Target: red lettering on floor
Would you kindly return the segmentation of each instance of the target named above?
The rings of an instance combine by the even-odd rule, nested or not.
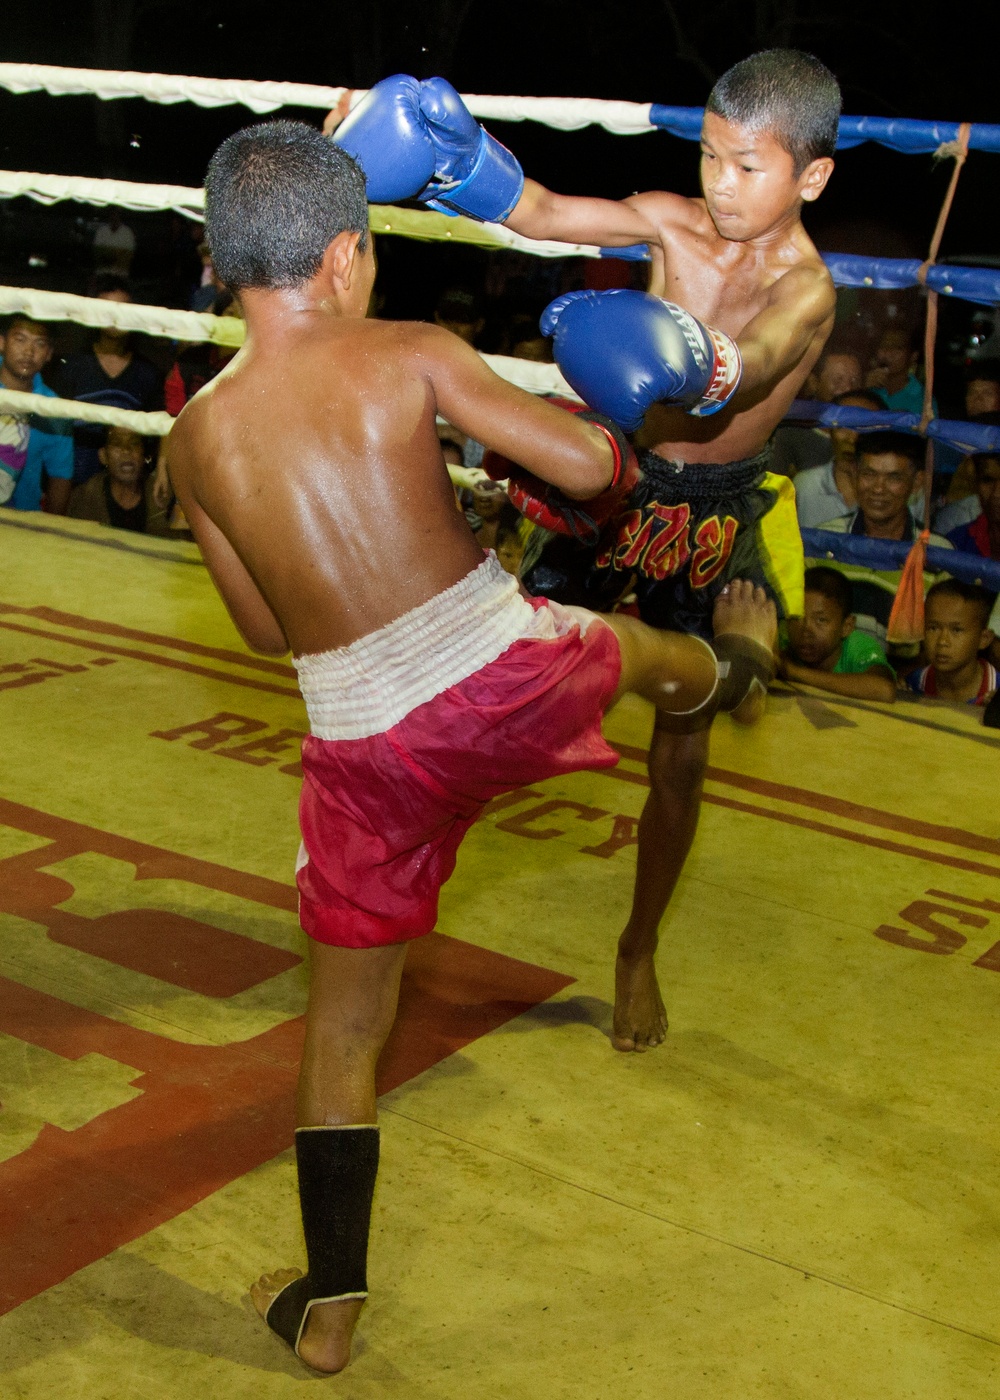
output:
[[[638,835],[639,819],[623,814],[614,815],[612,835],[599,845],[581,847],[581,852],[608,859],[618,851],[629,846],[638,845]]]
[[[211,749],[234,738],[267,729],[268,722],[228,712],[220,712],[208,719],[181,726],[171,730],[153,731],[150,736],[170,741],[175,741],[188,735],[197,734],[200,738],[188,740],[189,746],[201,750]]]
[[[949,901],[964,907],[954,908],[947,904],[921,899],[914,900],[899,912],[899,917],[913,928],[920,930],[931,937],[920,937],[903,928],[886,924],[881,925],[873,931],[876,937],[902,947],[938,955],[950,955],[967,945],[968,937],[941,921],[948,918],[967,928],[982,929],[988,926],[990,919],[969,909],[980,909],[1000,913],[1000,902],[988,900],[978,900],[935,889],[925,891],[936,899]],[[1000,942],[974,961],[974,966],[1000,971]]]
[[[294,1125],[294,1093],[304,1022],[298,1017],[246,1042],[222,1046],[191,1046],[125,1025],[7,979],[0,979],[0,1031],[70,1059],[94,1052],[135,1068],[139,1097],[103,1113],[71,1133],[47,1124],[30,1148],[0,1165],[0,1229],[5,1245],[5,1266],[0,1280],[0,1312],[8,1311],[105,1255],[163,1223],[291,1145]],[[434,933],[410,944],[396,1024],[379,1062],[378,1090],[386,1092],[571,984],[573,978]],[[137,879],[174,879],[236,894],[272,908],[295,909],[295,888],[101,831],[0,799],[0,823],[47,838],[48,845],[0,863],[0,902],[11,892],[21,917],[53,916],[53,905],[73,892],[69,883],[38,868],[89,850],[133,863]],[[104,923],[104,954],[118,954],[127,926]],[[138,922],[131,930],[133,941],[145,936]]]
[[[566,799],[551,799],[496,823],[496,829],[506,831],[536,840],[550,839],[566,834],[564,828],[554,826],[539,830],[530,828],[530,823],[559,810],[573,811],[578,819],[590,822],[611,815],[606,811]]]

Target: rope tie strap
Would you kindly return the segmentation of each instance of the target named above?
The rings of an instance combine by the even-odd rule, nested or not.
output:
[[[923,490],[923,526],[907,558],[892,609],[887,630],[888,641],[900,644],[910,644],[922,640],[924,633],[924,601],[923,578],[927,547],[929,543],[934,463],[934,445],[926,430],[933,417],[934,355],[938,323],[938,292],[927,286],[927,276],[936,261],[957,188],[957,183],[968,154],[971,123],[963,122],[959,127],[955,141],[941,144],[936,153],[937,157],[954,159],[954,164],[946,193],[940,209],[926,259],[918,271],[918,279],[926,291],[927,301],[924,341],[924,389],[922,410],[918,430],[926,439]]]

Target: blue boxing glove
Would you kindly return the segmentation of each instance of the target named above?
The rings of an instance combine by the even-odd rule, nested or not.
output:
[[[409,75],[399,74],[383,80],[373,87],[337,128],[332,139],[359,163],[366,177],[368,200],[375,203],[390,203],[418,195],[433,179],[437,159],[436,148],[420,110],[420,83]]]
[[[628,432],[638,428],[651,404],[658,401],[676,404],[695,416],[707,416],[725,407],[737,390],[743,369],[738,346],[727,334],[705,325],[677,305],[649,294],[628,290],[570,292],[550,303],[539,320],[543,335],[554,335],[554,358],[571,386],[591,407],[611,417]]]
[[[420,84],[420,108],[436,151],[435,175],[440,184],[423,191],[418,197],[440,212],[466,215],[479,221],[501,222],[509,216],[520,199],[524,183],[523,171],[515,157],[477,122],[454,87],[443,78],[434,78]]]
[[[463,214],[479,221],[503,221],[519,201],[525,180],[517,159],[479,125],[452,85],[440,77],[422,82],[402,73],[382,81],[372,88],[336,130],[333,139],[358,161],[367,177],[369,201],[383,204],[414,197],[448,215]]]

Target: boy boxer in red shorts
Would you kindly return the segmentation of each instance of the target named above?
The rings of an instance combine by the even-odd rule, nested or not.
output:
[[[776,613],[761,590],[739,581],[717,605],[713,646],[697,640],[525,597],[492,556],[484,558],[455,502],[435,427],[437,414],[522,466],[521,488],[602,513],[638,471],[624,435],[610,419],[572,415],[499,380],[463,341],[436,326],[365,320],[375,274],[363,175],[347,154],[304,124],[277,122],[235,133],[214,155],[207,177],[207,230],[217,274],[240,296],[248,340],[233,361],[182,410],[169,439],[169,470],[178,499],[234,621],[250,646],[271,655],[293,651],[309,716],[300,814],[303,844],[297,875],[302,925],[311,937],[310,987],[295,1144],[308,1269],[263,1276],[252,1295],[265,1320],[311,1367],[332,1373],[347,1364],[354,1327],[366,1294],[366,1244],[378,1158],[374,1073],[377,1058],[393,1022],[407,941],[433,929],[440,886],[452,871],[460,839],[488,800],[504,790],[573,770],[617,761],[599,733],[602,712],[628,687],[671,714],[733,707],[771,674]]]
[[[761,584],[784,616],[802,613],[803,561],[791,483],[771,473],[769,440],[819,356],[834,321],[835,295],[831,279],[801,223],[802,204],[819,198],[832,171],[841,96],[835,77],[811,55],[780,49],[755,54],[724,73],[707,99],[702,132],[701,199],[649,191],[619,201],[559,195],[524,177],[516,158],[478,125],[450,84],[437,77],[421,84],[403,74],[380,82],[336,129],[335,139],[362,163],[373,202],[416,196],[437,210],[503,223],[525,236],[616,248],[645,243],[652,260],[650,292],[571,293],[550,305],[542,319],[542,333],[555,335],[555,358],[581,398],[636,434],[642,478],[597,540],[582,546],[559,538],[524,579],[528,591],[601,609],[634,591],[642,618],[654,626],[708,637],[714,600],[735,576]],[[710,715],[676,718],[658,712],[649,755],[650,793],[640,822],[634,906],[618,945],[614,1044],[621,1050],[642,1050],[662,1042],[667,1021],[654,966],[659,926],[694,837],[708,755]],[[712,325],[712,344],[701,347],[715,373],[700,400],[675,402],[661,340],[691,334],[692,316]],[[749,723],[762,711],[759,694],[737,716]],[[732,393],[741,358],[743,379]]]

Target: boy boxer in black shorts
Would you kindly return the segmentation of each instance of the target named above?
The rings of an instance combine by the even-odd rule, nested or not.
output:
[[[657,626],[705,635],[715,597],[737,575],[762,584],[785,616],[801,612],[803,563],[791,483],[769,473],[769,439],[813,367],[834,324],[835,296],[832,281],[801,223],[802,204],[819,198],[832,171],[840,108],[837,80],[816,58],[793,50],[770,50],[738,63],[719,80],[707,101],[702,132],[701,199],[651,191],[620,201],[558,195],[525,178],[515,158],[478,125],[449,83],[398,77],[378,85],[337,129],[335,138],[365,166],[371,199],[416,196],[435,208],[506,223],[524,236],[614,247],[646,243],[652,256],[651,296],[626,292],[572,294],[549,307],[542,329],[555,331],[556,358],[583,399],[627,427],[645,419],[635,439],[644,476],[596,541],[580,548],[560,539],[524,582],[533,591],[602,608],[630,589],[637,593],[641,617]],[[653,966],[659,927],[695,833],[708,751],[709,718],[657,716],[649,755],[650,794],[641,819],[633,910],[618,945],[614,1044],[621,1050],[643,1050],[662,1041],[667,1021]],[[715,329],[707,354],[710,381],[704,396],[667,404],[658,341],[676,325],[690,340],[693,316]],[[758,692],[737,715],[748,722],[760,715],[763,697]]]

